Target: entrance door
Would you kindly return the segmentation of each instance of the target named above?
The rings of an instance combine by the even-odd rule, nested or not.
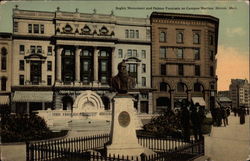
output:
[[[41,73],[42,75],[41,66],[41,61],[31,61],[30,68],[30,80],[32,83],[33,84],[38,85],[41,81]]]

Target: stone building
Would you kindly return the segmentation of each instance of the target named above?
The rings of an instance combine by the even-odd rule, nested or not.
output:
[[[250,85],[246,79],[231,79],[231,83],[229,87],[230,99],[231,97],[232,103],[232,108],[239,108],[241,106],[246,106],[244,107],[250,108]]]
[[[61,11],[59,7],[55,12],[50,12],[23,10],[16,8],[13,11],[13,47],[12,94],[12,112],[30,112],[36,110],[44,110],[51,108],[55,110],[76,111],[107,110],[111,108],[111,100],[114,95],[108,83],[111,77],[118,73],[117,66],[120,61],[125,60],[128,66],[129,73],[136,79],[137,83],[136,88],[129,93],[134,97],[135,106],[139,113],[152,113],[152,94],[150,72],[150,55],[151,50],[150,27],[150,22],[148,18],[141,18],[121,17],[115,16],[112,11],[110,15],[98,14],[95,9],[92,14],[83,13],[79,13],[77,8],[75,12],[67,12]]]
[[[1,112],[5,111],[5,110],[9,111],[9,105],[10,101],[9,98],[11,91],[11,61],[10,61],[12,58],[12,35],[9,33],[0,33],[0,108]]]
[[[156,88],[158,90],[153,92],[153,103],[154,111],[160,111],[164,110],[168,107],[177,107],[182,99],[187,99],[195,103],[197,102],[206,107],[211,108],[215,107],[217,85],[216,66],[217,62],[216,57],[217,52],[219,20],[217,18],[207,15],[182,14],[174,13],[167,13],[153,12],[150,17],[152,34],[152,55],[151,59],[152,63],[151,65],[152,71],[152,88]]]

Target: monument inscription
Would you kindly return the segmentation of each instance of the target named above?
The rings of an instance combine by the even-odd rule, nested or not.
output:
[[[127,127],[129,125],[130,121],[130,116],[128,112],[124,111],[123,111],[119,114],[118,119],[118,121],[120,125],[120,126],[125,127]]]

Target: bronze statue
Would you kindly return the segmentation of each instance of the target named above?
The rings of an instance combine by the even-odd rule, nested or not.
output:
[[[135,87],[135,81],[133,77],[129,76],[129,75],[126,69],[126,63],[123,61],[118,64],[118,69],[119,73],[115,76],[111,78],[111,87],[117,91],[119,93],[123,94],[127,93],[129,89],[131,89]]]

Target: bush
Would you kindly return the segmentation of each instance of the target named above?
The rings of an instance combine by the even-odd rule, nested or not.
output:
[[[22,115],[18,114],[16,115],[4,115],[1,119],[1,141],[6,143],[7,142],[20,142],[36,140],[40,140],[47,139],[55,137],[64,136],[67,134],[67,130],[60,133],[54,133],[50,131],[46,124],[45,120],[38,116],[33,114],[29,115]]]

